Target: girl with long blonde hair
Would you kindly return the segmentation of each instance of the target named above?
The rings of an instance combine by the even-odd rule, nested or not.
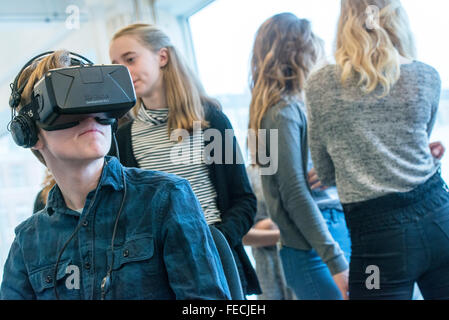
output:
[[[138,102],[131,112],[133,120],[120,127],[117,134],[120,157],[125,166],[162,171],[178,175],[188,180],[197,196],[209,225],[213,225],[221,231],[228,241],[233,252],[239,272],[244,294],[260,294],[259,284],[254,270],[242,244],[242,238],[251,228],[256,211],[256,200],[249,183],[244,164],[236,161],[240,152],[235,136],[230,136],[224,131],[231,131],[232,127],[228,119],[220,109],[218,102],[208,97],[193,73],[186,65],[168,36],[159,28],[153,25],[139,23],[126,26],[115,33],[110,44],[110,56],[112,63],[119,63],[128,67],[133,81]],[[222,150],[215,150],[211,160],[206,151],[211,141],[207,140],[208,130],[219,133],[222,141],[214,141],[214,146]],[[187,157],[176,158],[179,150],[187,150],[191,152]],[[176,130],[182,130],[186,133],[179,138]],[[229,158],[235,160],[229,164]]]
[[[308,76],[323,56],[322,42],[312,31],[310,21],[301,19],[290,13],[281,13],[270,18],[263,23],[256,34],[251,63],[251,100],[249,129],[256,132],[260,129],[278,132],[278,141],[271,140],[271,134],[267,132],[266,139],[257,139],[257,153],[252,145],[251,152],[261,166],[258,153],[262,146],[271,151],[271,144],[278,144],[278,154],[269,154],[272,161],[279,161],[275,174],[261,175],[263,193],[270,217],[279,227],[281,244],[280,255],[287,284],[295,293],[297,298],[302,300],[321,299],[329,300],[347,298],[347,286],[348,260],[350,248],[349,237],[345,223],[343,212],[334,188],[316,188],[320,181],[313,181],[313,191],[308,182],[309,171],[313,176],[313,165],[310,160],[307,142],[307,123],[303,98],[303,90]]]
[[[449,299],[449,189],[441,178],[439,161],[433,157],[434,145],[429,148],[429,140],[435,121],[440,98],[441,82],[438,72],[430,66],[416,60],[416,50],[407,15],[399,0],[342,0],[336,45],[336,65],[325,66],[310,77],[306,87],[306,100],[309,122],[309,145],[318,176],[323,184],[337,186],[351,236],[352,248],[349,283],[350,299],[411,299],[416,281],[425,299]]]

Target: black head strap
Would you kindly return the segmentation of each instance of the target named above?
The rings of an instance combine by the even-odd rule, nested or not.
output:
[[[20,103],[22,93],[28,82],[29,81],[25,81],[18,89],[18,82],[23,71],[37,60],[43,57],[54,53],[56,51],[48,51],[35,56],[31,59],[24,65],[15,78],[13,83],[10,86],[12,91],[9,102],[10,107],[14,109],[17,108]],[[87,62],[89,64],[93,64],[93,62],[86,58],[78,54],[71,52],[68,53],[71,55],[71,65],[82,65],[86,64],[83,61]]]

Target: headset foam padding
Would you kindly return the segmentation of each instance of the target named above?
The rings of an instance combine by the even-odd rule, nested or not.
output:
[[[10,128],[11,134],[16,144],[20,146],[25,148],[29,148],[33,147],[37,143],[38,139],[36,124],[29,116],[25,115],[18,115],[11,121]]]

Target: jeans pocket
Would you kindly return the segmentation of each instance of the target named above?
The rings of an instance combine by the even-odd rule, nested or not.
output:
[[[400,279],[403,279],[407,272],[407,256],[405,240],[405,229],[401,228],[384,230],[361,235],[357,242],[353,244],[353,250],[351,258],[351,262],[356,262],[350,266],[360,270],[352,270],[366,278],[369,276],[370,272],[373,268],[379,271],[380,283],[382,284],[394,282]]]
[[[448,239],[449,241],[449,204],[441,208],[436,212],[436,216],[433,220],[434,223],[438,225],[438,226]]]

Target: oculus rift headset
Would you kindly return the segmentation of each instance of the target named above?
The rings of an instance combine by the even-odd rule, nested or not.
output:
[[[97,122],[106,125],[111,125],[114,133],[117,127],[117,120],[127,113],[137,102],[134,89],[128,69],[122,65],[95,65],[88,59],[78,54],[70,52],[71,60],[70,67],[49,70],[34,86],[30,103],[22,107],[17,116],[16,109],[20,103],[22,94],[27,82],[18,87],[18,81],[23,71],[35,61],[55,52],[49,51],[34,57],[24,65],[10,86],[12,91],[9,102],[11,109],[11,121],[8,128],[16,144],[25,148],[32,148],[38,140],[38,127],[47,131],[60,130],[76,126],[83,120],[94,115]]]

